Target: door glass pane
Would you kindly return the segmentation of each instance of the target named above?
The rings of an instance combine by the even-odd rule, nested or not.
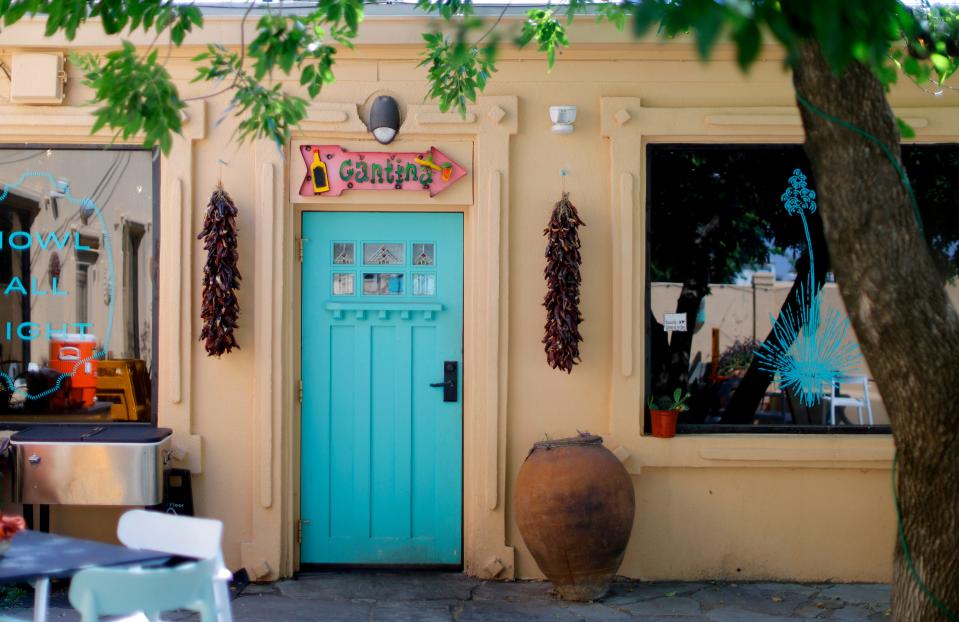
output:
[[[413,265],[429,266],[434,265],[434,244],[430,243],[413,243]]]
[[[435,274],[429,273],[414,273],[412,276],[412,294],[415,296],[431,296],[435,295]]]
[[[353,265],[355,260],[354,248],[354,244],[351,242],[346,242],[342,243],[333,243],[333,263],[341,265]]]
[[[405,258],[404,245],[401,243],[364,243],[364,263],[374,265],[397,265],[405,263]]]
[[[349,296],[354,295],[354,273],[333,273],[333,294],[336,295]]]
[[[363,291],[364,295],[399,295],[403,293],[404,289],[403,282],[404,274],[400,273],[364,273],[363,278]]]

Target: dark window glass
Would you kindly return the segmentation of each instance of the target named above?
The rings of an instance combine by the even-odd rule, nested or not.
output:
[[[688,409],[679,416],[680,432],[729,431],[888,431],[888,418],[881,396],[860,353],[833,275],[818,208],[813,210],[813,197],[801,190],[817,190],[812,169],[800,145],[686,145],[648,145],[646,367],[647,396],[671,395],[676,388],[689,392]],[[903,159],[915,191],[929,242],[951,299],[959,302],[959,213],[953,205],[959,186],[959,144],[903,146]],[[802,351],[810,343],[822,344],[826,356],[808,357]],[[784,201],[796,198],[787,211]]]

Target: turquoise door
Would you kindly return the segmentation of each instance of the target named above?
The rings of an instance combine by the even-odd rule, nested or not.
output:
[[[462,377],[463,215],[458,213],[314,213],[303,214],[302,333],[301,515],[302,525],[301,561],[305,563],[360,564],[461,564],[462,497]],[[444,373],[456,386],[444,386]]]

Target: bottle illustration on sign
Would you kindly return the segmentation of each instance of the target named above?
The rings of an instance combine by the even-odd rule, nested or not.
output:
[[[326,164],[321,161],[318,150],[314,155],[313,161],[310,166],[310,172],[312,180],[313,188],[315,194],[321,194],[327,192],[330,188],[329,179]]]

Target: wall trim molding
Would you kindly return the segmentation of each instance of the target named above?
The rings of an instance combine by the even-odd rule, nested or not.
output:
[[[159,424],[174,429],[173,445],[184,453],[179,465],[201,474],[203,467],[201,438],[193,433],[192,382],[193,351],[196,346],[193,323],[193,306],[194,204],[193,178],[195,143],[206,138],[206,102],[201,100],[189,103],[181,137],[175,137],[169,155],[161,159],[160,209],[160,252],[159,265],[167,268],[160,271],[160,307],[158,311],[160,337],[158,402],[161,410]]]

